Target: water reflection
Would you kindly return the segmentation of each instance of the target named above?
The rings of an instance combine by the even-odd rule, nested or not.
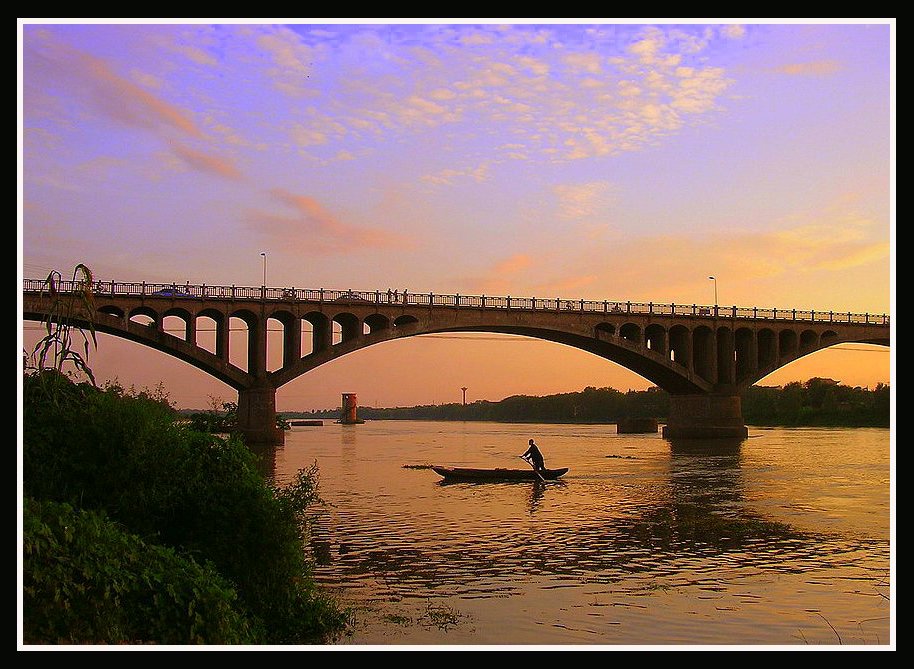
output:
[[[608,437],[596,427],[538,427],[552,458],[571,470],[560,482],[447,482],[421,464],[445,462],[467,466],[496,467],[516,456],[514,444],[527,438],[526,427],[385,424],[346,428],[293,434],[277,455],[279,471],[289,473],[318,460],[324,497],[332,504],[318,511],[311,542],[318,580],[374,601],[399,602],[453,597],[503,607],[505,598],[522,594],[512,610],[524,615],[534,581],[541,585],[541,602],[552,601],[554,588],[580,590],[583,616],[595,615],[593,592],[613,592],[613,606],[635,607],[647,600],[618,598],[649,596],[655,616],[678,594],[678,606],[693,614],[700,599],[723,596],[757,608],[744,610],[742,623],[718,622],[725,642],[733,623],[751,629],[782,610],[784,597],[802,600],[802,611],[821,602],[833,623],[835,597],[853,600],[851,578],[883,578],[889,548],[880,526],[868,532],[848,532],[834,517],[857,497],[847,496],[840,505],[819,496],[821,454],[802,462],[813,441],[784,444],[763,439],[729,443],[663,440],[643,437]],[[829,494],[843,480],[842,492],[861,496],[855,506],[865,505],[876,486],[862,481],[856,445],[839,458],[831,449]],[[690,624],[671,615],[671,639]],[[517,632],[522,643],[536,639],[529,630]],[[877,484],[885,473],[875,466],[870,475]],[[703,633],[705,628],[693,617],[690,629]],[[554,610],[557,621],[568,615],[565,608]],[[825,593],[807,601],[816,587]],[[832,515],[822,523],[822,507]],[[788,589],[783,579],[796,574]]]
[[[773,521],[749,509],[744,496],[739,444],[673,443],[663,468],[631,490],[605,479],[571,479],[560,482],[502,482],[496,483],[436,482],[435,489],[450,492],[450,505],[425,517],[420,503],[407,518],[393,508],[388,519],[381,508],[351,536],[350,551],[337,557],[325,549],[319,550],[325,562],[330,555],[339,578],[345,582],[383,572],[386,583],[417,595],[449,588],[482,596],[514,590],[501,577],[513,574],[586,578],[592,582],[616,582],[636,572],[666,577],[690,570],[698,560],[779,570],[778,559],[789,558],[795,570],[818,565],[830,538],[796,530],[786,523]],[[525,500],[527,524],[514,517],[500,518],[500,508],[516,505],[519,496]],[[333,543],[335,534],[329,523],[319,524],[315,541],[324,544]],[[585,513],[578,513],[576,497],[607,502],[592,504]],[[500,577],[496,589],[488,579]],[[477,518],[470,510],[484,510]]]
[[[276,462],[277,448],[273,445],[261,443],[247,444],[250,451],[255,455],[256,465],[260,474],[268,481],[272,483],[276,482],[276,475],[277,469]]]

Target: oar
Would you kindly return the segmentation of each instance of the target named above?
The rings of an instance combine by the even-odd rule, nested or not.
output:
[[[520,459],[524,460],[530,464],[533,469],[534,473],[538,476],[541,481],[545,483],[547,481],[546,480],[541,474],[533,463],[525,458],[521,457],[523,456],[517,456],[521,458]]]

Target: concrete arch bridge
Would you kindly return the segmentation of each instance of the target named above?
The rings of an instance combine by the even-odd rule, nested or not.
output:
[[[282,432],[275,429],[275,390],[330,360],[394,338],[438,333],[472,332],[520,335],[556,342],[584,350],[626,367],[671,393],[671,408],[664,436],[670,438],[746,437],[739,396],[745,389],[780,367],[817,350],[848,342],[890,345],[889,316],[845,312],[604,301],[352,291],[281,288],[104,282],[93,283],[93,308],[77,310],[72,322],[145,345],[188,362],[239,391],[238,422],[250,442],[282,443]],[[55,311],[54,300],[66,299],[87,286],[61,281],[53,298],[43,280],[26,280],[23,292],[23,319],[42,321]],[[238,318],[247,326],[246,370],[229,361],[229,320]],[[282,332],[282,365],[272,372],[267,369],[267,323],[278,323]],[[198,322],[205,322],[216,333],[211,348],[200,345]],[[175,317],[184,323],[179,334],[164,331],[167,317]]]

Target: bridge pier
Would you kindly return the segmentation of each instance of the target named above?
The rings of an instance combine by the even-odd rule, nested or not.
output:
[[[238,427],[244,436],[245,441],[250,445],[263,446],[281,446],[284,442],[284,431],[276,426],[276,420],[275,401],[276,389],[265,382],[261,382],[249,388],[240,390],[237,412]]]
[[[736,395],[690,394],[688,395],[671,395],[668,421],[662,432],[663,437],[667,439],[744,438],[748,438],[748,430],[744,423],[741,411],[741,397]]]

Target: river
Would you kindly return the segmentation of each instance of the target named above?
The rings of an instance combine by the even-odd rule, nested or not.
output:
[[[890,605],[890,431],[885,429],[751,429],[748,440],[712,449],[709,443],[672,444],[656,434],[619,435],[614,426],[385,421],[343,426],[326,420],[323,426],[292,428],[273,460],[273,474],[280,484],[316,461],[320,474],[320,494],[328,504],[318,510],[310,540],[318,582],[354,610],[354,629],[334,643],[380,646],[579,646],[611,648],[657,646],[886,646],[891,642]],[[531,436],[537,440],[549,466],[570,468],[560,482],[446,483],[426,465],[527,468],[519,458]]]

